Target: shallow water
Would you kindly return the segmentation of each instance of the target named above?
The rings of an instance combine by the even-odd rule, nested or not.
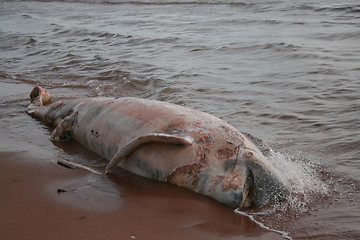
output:
[[[360,4],[356,1],[339,1],[335,4],[331,1],[234,1],[176,1],[166,0],[122,1],[80,0],[76,1],[0,1],[0,8],[0,108],[1,126],[4,138],[0,139],[0,151],[5,151],[41,153],[41,159],[61,153],[61,157],[72,158],[85,162],[89,161],[80,154],[71,157],[60,147],[50,144],[48,137],[51,129],[25,115],[24,110],[28,103],[28,95],[34,84],[44,86],[56,97],[67,98],[83,96],[135,96],[172,102],[205,111],[227,121],[243,132],[250,133],[272,149],[269,156],[293,185],[293,192],[288,202],[263,215],[254,215],[255,219],[273,229],[287,232],[292,239],[359,239],[360,213],[359,207],[360,160]]]

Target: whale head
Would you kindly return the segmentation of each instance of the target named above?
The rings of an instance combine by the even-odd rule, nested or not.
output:
[[[239,207],[240,209],[251,208],[261,208],[269,205],[278,204],[286,199],[289,194],[290,186],[286,179],[282,177],[279,171],[271,164],[267,158],[262,155],[254,154],[247,154],[251,156],[246,156],[245,160],[246,170],[247,174],[243,192],[244,192],[244,198]]]
[[[212,155],[213,161],[201,171],[199,183],[199,190],[202,194],[207,195],[232,208],[247,209],[256,209],[280,203],[288,198],[290,185],[273,163],[266,157],[262,153],[252,142],[245,138],[243,144],[233,151],[227,150],[229,154],[227,159],[219,159],[219,155]],[[223,152],[224,145],[211,144],[210,150],[217,152]]]
[[[280,203],[285,200],[289,193],[289,185],[285,179],[283,179],[277,169],[270,164],[266,158],[255,158],[260,157],[247,153],[247,156],[241,159],[229,159],[224,165],[224,171],[219,171],[219,169],[210,169],[204,170],[203,175],[212,177],[204,178],[206,182],[204,191],[202,190],[203,194],[208,195],[216,199],[226,205],[233,208],[238,208],[242,210],[249,209],[257,209]],[[230,162],[234,162],[238,161],[234,167],[228,168]]]

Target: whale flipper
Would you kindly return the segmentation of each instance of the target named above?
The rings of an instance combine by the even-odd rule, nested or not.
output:
[[[70,140],[71,136],[71,131],[76,121],[78,114],[78,112],[73,112],[68,116],[63,119],[57,126],[53,131],[51,135],[51,141],[65,141]]]
[[[106,168],[106,172],[110,172],[108,171],[115,166],[128,155],[136,149],[142,145],[149,143],[162,143],[180,145],[191,145],[193,142],[192,138],[188,136],[178,136],[169,134],[157,133],[153,133],[145,135],[144,135],[137,137],[129,142],[120,149],[117,153],[111,160],[107,166]]]

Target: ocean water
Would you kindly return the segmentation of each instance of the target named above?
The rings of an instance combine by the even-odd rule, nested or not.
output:
[[[1,126],[11,139],[7,141],[1,139],[0,150],[16,149],[13,145],[19,142],[32,144],[41,149],[44,140],[35,143],[30,137],[25,137],[28,131],[13,122],[34,121],[23,114],[28,101],[28,89],[36,85],[42,85],[59,98],[110,96],[116,97],[133,96],[171,102],[204,111],[227,121],[241,131],[253,135],[257,141],[269,148],[268,155],[294,187],[287,202],[269,211],[249,213],[254,219],[270,229],[283,232],[292,239],[360,239],[360,59],[360,3],[355,0],[333,2],[329,0],[311,1],[299,0],[249,1],[223,0],[210,1],[200,0],[129,0],[76,0],[71,1],[0,1],[0,89],[15,93],[0,95],[0,110]]]

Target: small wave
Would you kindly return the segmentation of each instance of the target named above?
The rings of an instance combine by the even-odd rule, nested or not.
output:
[[[104,40],[109,39],[107,40],[118,39],[125,39],[133,37],[130,35],[125,35],[117,33],[114,33],[103,31],[90,30],[85,28],[75,27],[77,28],[68,29],[63,26],[61,26],[57,24],[50,24],[56,27],[53,28],[53,33],[58,37],[65,37],[63,36],[70,37],[92,37],[98,41],[100,39]]]
[[[1,71],[0,72],[0,78],[9,79],[12,81],[20,83],[24,83],[31,86],[40,86],[44,87],[48,89],[61,88],[68,88],[75,89],[73,88],[80,89],[86,89],[87,87],[86,85],[72,81],[70,80],[72,80],[78,76],[74,75],[69,75],[68,77],[70,81],[53,82],[48,81],[44,81],[32,79],[29,77],[22,74],[14,74]],[[67,78],[64,75],[63,79]]]
[[[348,32],[330,33],[332,34],[326,33],[318,34],[317,38],[322,40],[331,41],[348,40],[354,40],[358,41],[358,40],[360,37],[360,31],[350,31],[352,32]]]
[[[0,78],[9,79],[13,80],[12,81],[24,83],[32,85],[40,85],[41,82],[37,80],[30,79],[26,77],[25,77],[21,74],[14,74],[3,71],[0,71]]]
[[[239,52],[250,52],[254,53],[254,51],[258,51],[259,54],[264,54],[264,50],[268,51],[272,51],[274,53],[296,53],[300,51],[302,47],[300,46],[282,42],[275,42],[271,43],[261,44],[246,45],[242,45],[238,43],[235,43],[224,46],[218,47],[220,48],[215,49],[215,52],[222,52],[234,54],[239,54]]]
[[[262,228],[267,230],[270,231],[280,234],[284,239],[287,239],[292,240],[292,239],[287,232],[274,229],[267,226],[261,222],[256,220],[254,217],[254,215],[259,215],[259,213],[255,214],[251,214],[238,210],[240,209],[235,209],[234,212],[236,213],[247,217],[252,221],[258,225]],[[268,212],[264,212],[263,214],[268,214]],[[262,214],[261,212],[260,214]]]
[[[308,207],[312,200],[317,195],[325,196],[329,194],[329,190],[327,185],[320,178],[317,172],[321,167],[314,163],[309,161],[302,158],[303,153],[300,152],[295,154],[284,153],[276,152],[270,149],[270,153],[269,157],[270,161],[274,164],[281,174],[289,183],[291,188],[290,190],[290,194],[287,200],[287,204],[278,207],[284,210],[289,209],[294,210],[300,212],[306,212]]]
[[[130,75],[128,72],[120,70],[121,69],[114,69],[110,70],[106,70],[98,73],[97,79],[101,81],[107,80],[114,81],[118,81],[125,80],[130,77],[128,76]]]
[[[89,2],[101,4],[124,4],[145,5],[227,5],[246,6],[253,5],[252,3],[242,2],[243,1],[229,0],[186,0],[182,1],[172,0],[114,0],[100,1],[92,0],[88,1],[84,0],[85,1],[77,0],[80,2]]]
[[[303,120],[303,119],[297,116],[293,115],[284,115],[272,113],[265,113],[257,115],[262,118],[266,118],[277,119],[291,121],[299,121]]]
[[[33,45],[37,43],[37,42],[33,37],[29,37],[27,43],[26,41],[25,45]]]
[[[105,71],[104,76],[95,80],[89,80],[86,84],[90,91],[90,97],[97,97],[99,96],[104,97],[137,97],[149,99],[154,99],[158,100],[171,102],[179,104],[182,104],[182,100],[177,94],[177,89],[172,86],[170,86],[165,82],[159,79],[154,78],[142,79],[137,79],[130,75],[129,73],[123,72],[121,70]]]
[[[289,221],[293,221],[298,214],[307,214],[315,208],[313,202],[320,196],[324,197],[328,196],[330,191],[327,185],[320,177],[321,168],[314,163],[302,158],[303,153],[286,153],[276,152],[269,147],[269,153],[266,155],[279,171],[281,176],[290,184],[290,193],[285,202],[277,204],[267,209],[264,209],[258,212],[254,210],[244,212],[237,209],[233,212],[247,217],[262,228],[280,234],[285,239],[293,239],[289,232],[285,231],[287,225]]]
[[[231,0],[185,0],[181,1],[177,0],[72,0],[71,2],[79,3],[98,4],[118,5],[122,4],[145,5],[225,5],[246,6],[250,6],[255,5],[261,3],[249,3],[245,1]],[[45,0],[37,0],[40,1],[40,2]],[[269,2],[264,2],[267,3],[271,3]]]
[[[8,51],[17,50],[21,47],[18,46],[29,45],[31,46],[36,44],[37,42],[32,36],[28,36],[25,34],[16,33],[16,34],[9,33],[5,33],[0,35],[0,49],[4,51]]]
[[[301,10],[311,10],[319,12],[323,11],[338,12],[356,13],[360,12],[360,5],[358,4],[346,4],[342,5],[340,4],[336,4],[329,6],[320,6],[308,4],[302,4],[296,7]]]
[[[360,12],[360,5],[357,4],[353,5],[338,5],[336,4],[332,6],[320,7],[319,7],[314,10],[319,11],[338,11],[350,13],[356,13]]]

